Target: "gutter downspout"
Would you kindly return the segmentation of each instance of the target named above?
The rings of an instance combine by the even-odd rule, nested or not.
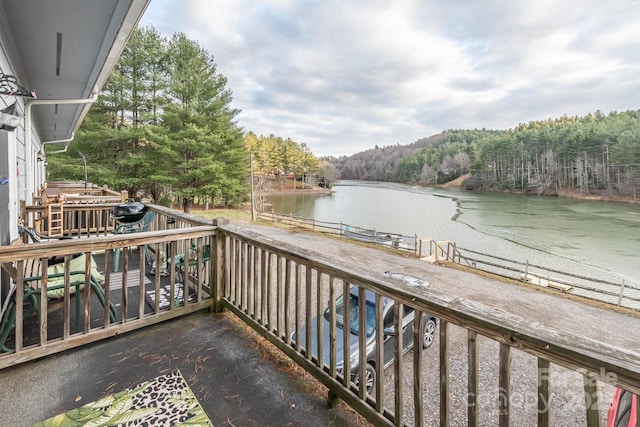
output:
[[[24,198],[26,203],[31,203],[30,198],[35,192],[32,174],[33,165],[31,153],[31,148],[33,144],[32,139],[32,126],[31,107],[34,105],[72,104],[86,104],[96,102],[98,95],[98,91],[94,91],[90,98],[70,99],[31,99],[25,102],[24,106],[25,126],[25,175],[25,191]],[[65,146],[65,152],[69,142],[75,137],[73,131],[71,137]],[[41,142],[41,147],[48,142]]]
[[[58,144],[65,143],[63,149],[54,151],[49,151],[49,152],[42,150],[45,155],[61,153],[66,152],[68,148],[70,142],[74,139],[75,135],[75,132],[73,132],[70,138],[63,139],[57,140],[46,141],[42,142],[43,147],[43,149],[45,144]]]

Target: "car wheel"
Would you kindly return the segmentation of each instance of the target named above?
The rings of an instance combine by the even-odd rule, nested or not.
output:
[[[375,368],[372,364],[368,363],[366,365],[364,377],[365,385],[365,390],[367,394],[368,394],[374,397],[375,393],[376,373]],[[359,388],[360,372],[356,377],[355,382]]]
[[[436,325],[434,319],[428,318],[425,322],[423,329],[423,348],[426,349],[430,347],[433,343],[435,337]]]

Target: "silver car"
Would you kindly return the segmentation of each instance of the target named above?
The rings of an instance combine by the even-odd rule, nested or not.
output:
[[[346,322],[349,328],[350,338],[350,348],[349,352],[352,381],[357,384],[360,380],[359,357],[359,288],[354,286],[350,289],[349,300],[349,318],[347,323],[344,318],[344,300],[343,295],[337,296],[335,313],[336,321],[336,366],[340,373],[344,364],[343,335]],[[372,394],[375,386],[376,367],[375,314],[375,294],[367,289],[365,293],[366,303],[366,336],[367,362],[364,375],[367,393]],[[395,305],[393,300],[382,297],[384,330],[383,369],[394,362],[394,342],[393,338],[395,334],[394,321]],[[403,305],[402,321],[403,345],[403,353],[407,351],[413,347],[413,336],[415,311],[411,308]],[[422,347],[426,349],[432,345],[438,323],[438,319],[425,313],[421,324]],[[330,359],[330,309],[326,308],[322,316],[323,330],[323,356],[326,364]],[[385,272],[386,275],[403,280],[416,286],[424,287],[429,286],[428,282],[420,278],[400,273]],[[317,336],[318,318],[313,318],[311,322],[311,354],[317,357]],[[306,349],[306,324],[300,330],[301,346]],[[291,337],[296,342],[296,333]]]

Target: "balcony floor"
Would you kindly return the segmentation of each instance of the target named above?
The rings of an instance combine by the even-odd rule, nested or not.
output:
[[[179,369],[215,426],[332,426],[365,424],[341,404],[333,409],[327,407],[324,393],[313,393],[314,388],[304,376],[288,373],[285,366],[263,349],[270,344],[260,344],[249,330],[230,315],[214,315],[203,311],[185,317],[176,319],[36,361],[3,370],[0,397],[1,424],[15,426],[29,425],[174,370]]]

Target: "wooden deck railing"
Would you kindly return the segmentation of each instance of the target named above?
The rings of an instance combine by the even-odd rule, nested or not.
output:
[[[230,310],[327,386],[331,395],[338,396],[377,425],[465,425],[496,424],[501,426],[516,425],[519,419],[514,418],[514,403],[522,403],[523,391],[511,389],[512,360],[516,355],[534,360],[527,373],[529,383],[537,386],[533,390],[534,405],[529,414],[541,426],[553,425],[554,415],[549,405],[552,392],[564,387],[567,375],[584,384],[573,402],[582,402],[582,412],[588,426],[599,426],[609,402],[599,402],[599,387],[619,386],[640,394],[640,353],[635,349],[612,349],[575,335],[536,326],[535,319],[526,319],[478,304],[381,276],[355,271],[308,255],[298,249],[274,245],[268,238],[228,230],[223,226],[218,229],[220,250],[226,256],[220,260],[220,304]],[[361,302],[366,289],[376,295],[376,360],[383,360],[383,339],[381,302],[385,298],[393,300],[397,306],[415,310],[417,325],[425,312],[440,318],[438,349],[422,350],[420,335],[414,334],[413,360],[408,365],[403,357],[395,357],[392,374],[385,372],[380,364],[375,364],[375,398],[365,393],[364,382],[356,384],[351,381],[351,364],[365,366],[366,344],[360,335],[358,360],[346,358],[342,367],[339,348],[348,348],[348,341],[339,341],[334,319],[325,330],[315,319],[322,319],[323,311],[329,307],[329,320],[336,317],[335,299],[341,294],[347,301],[351,286],[357,286]],[[452,394],[452,384],[460,379],[451,377],[452,331],[459,338],[461,330],[465,332],[467,352],[464,399],[461,406],[461,396]],[[499,350],[493,355],[481,354],[479,342],[492,340]],[[480,363],[496,365],[494,378],[481,378]],[[438,375],[425,369],[427,353],[430,359],[437,358]],[[401,334],[395,334],[393,350],[397,356],[403,347]],[[304,344],[315,341],[319,346],[308,351]],[[364,316],[360,317],[359,330],[365,330]],[[426,402],[439,401],[439,411]],[[400,330],[400,318],[395,316],[395,329]],[[329,352],[319,343],[329,343]],[[427,399],[427,395],[437,395],[439,399]],[[454,417],[456,409],[466,412]],[[316,322],[316,328],[302,327]]]
[[[104,235],[108,235],[112,233],[117,225],[114,220],[111,214],[111,210],[117,203],[109,203],[107,204],[64,204],[62,210],[62,224],[63,234],[69,236],[82,237]],[[34,228],[39,232],[46,235],[50,232],[47,217],[48,205],[33,205],[31,206],[25,206],[22,210],[22,218],[25,226]]]
[[[12,292],[3,291],[2,326],[0,330],[0,368],[13,365],[112,336],[205,308],[210,308],[213,300],[211,285],[213,276],[211,250],[215,245],[216,227],[209,221],[183,215],[178,212],[151,206],[156,212],[155,222],[148,232],[121,235],[109,234],[108,227],[97,231],[83,227],[80,238],[0,247],[0,264],[11,279]],[[87,212],[106,212],[110,206],[83,206]],[[163,294],[177,298],[168,297],[166,307],[161,305]],[[114,271],[114,256],[119,256],[118,271]],[[167,264],[160,275],[160,261]],[[84,254],[81,264],[73,259]],[[56,266],[51,266],[54,259],[63,262]],[[75,229],[65,229],[65,234],[75,233]],[[179,222],[166,220],[181,216]],[[152,268],[156,268],[158,274],[150,274]]]
[[[56,197],[60,194],[64,194],[69,203],[83,204],[90,203],[116,203],[125,202],[129,196],[127,190],[119,191],[110,190],[107,186],[99,187],[93,185],[93,184],[81,182],[66,182],[54,181],[45,183],[34,200],[34,205],[40,204],[44,205],[55,201]]]

